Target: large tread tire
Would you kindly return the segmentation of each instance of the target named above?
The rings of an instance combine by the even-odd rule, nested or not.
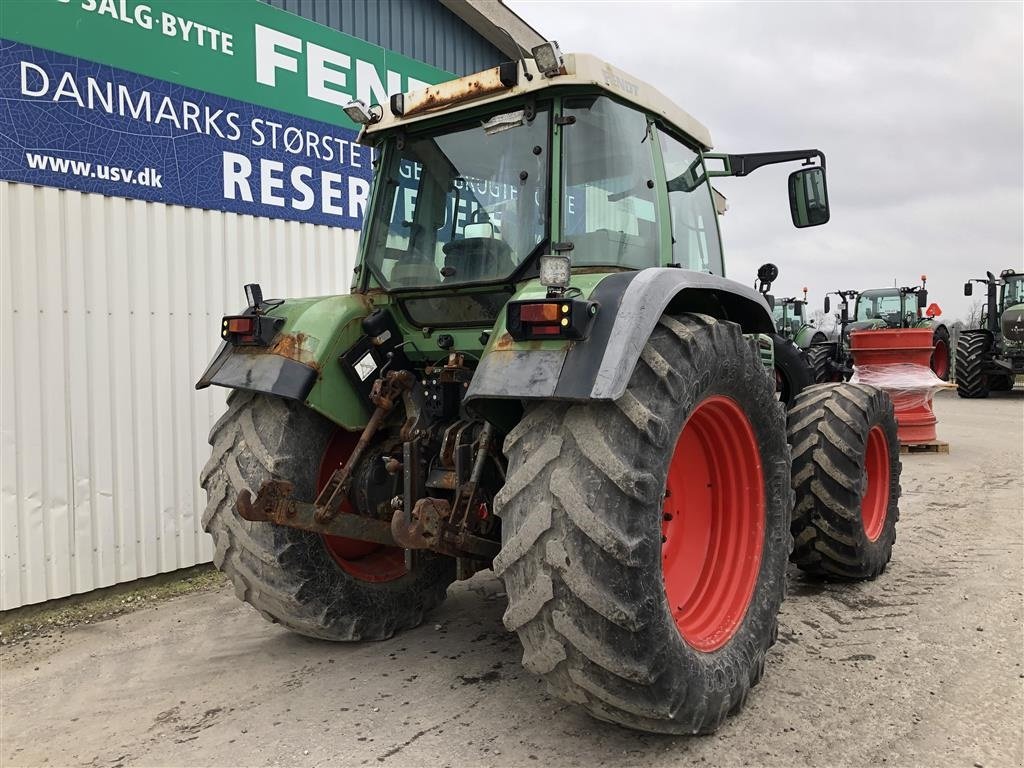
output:
[[[586,708],[596,718],[644,731],[677,734],[708,733],[718,728],[729,714],[738,711],[763,672],[765,655],[777,636],[777,614],[784,595],[786,562],[791,548],[788,517],[792,506],[789,448],[785,440],[784,409],[776,399],[757,350],[736,325],[698,314],[678,317],[663,316],[647,342],[624,395],[618,401],[575,404],[551,402],[532,405],[504,443],[509,462],[507,482],[496,498],[496,507],[503,520],[503,547],[494,565],[510,597],[504,625],[517,632],[524,649],[523,666],[543,677],[553,694]],[[737,401],[750,420],[763,466],[765,525],[762,558],[752,599],[732,638],[717,650],[702,653],[685,642],[671,613],[663,584],[660,540],[668,466],[685,421],[698,404],[712,395],[724,395]]]
[[[829,364],[833,357],[834,350],[832,344],[823,344],[821,345],[812,345],[806,352],[808,365],[812,371],[813,383],[825,383],[831,381],[833,377]]]
[[[793,452],[793,483],[796,499],[791,529],[794,539],[793,562],[803,571],[823,577],[841,580],[873,579],[883,572],[890,559],[896,535],[901,467],[897,425],[892,402],[884,391],[862,384],[843,383],[816,385],[805,390],[790,409],[788,433]],[[874,539],[869,539],[861,509],[868,491],[868,473],[865,466],[869,434],[875,426],[880,428],[887,451],[888,491],[880,531]]]
[[[201,484],[209,497],[202,523],[215,542],[214,564],[230,578],[238,598],[251,604],[265,618],[302,635],[335,641],[381,640],[421,623],[426,613],[442,601],[455,574],[454,559],[430,554],[420,557],[414,570],[390,582],[366,582],[349,575],[330,557],[319,535],[293,528],[243,520],[237,514],[234,503],[240,491],[248,488],[254,495],[270,477],[292,481],[297,498],[312,500],[321,458],[336,427],[298,402],[236,390],[228,398],[228,410],[211,430],[212,455],[201,475]]]
[[[947,329],[944,325],[938,325],[933,332],[933,345],[934,349],[931,360],[931,368],[938,378],[944,381],[949,381],[952,368],[952,351],[950,347],[950,335]],[[940,367],[944,359],[944,370]]]
[[[814,374],[805,357],[804,353],[791,341],[779,335],[772,335],[777,386],[777,390],[780,401],[788,408],[798,394],[814,382]]]
[[[986,333],[962,331],[957,339],[955,376],[958,397],[969,399],[979,399],[988,397],[990,389],[987,375],[983,372],[986,353],[989,347],[989,338]]]

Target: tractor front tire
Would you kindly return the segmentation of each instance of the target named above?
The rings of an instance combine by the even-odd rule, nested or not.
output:
[[[955,373],[957,393],[961,398],[974,399],[987,398],[990,390],[988,377],[983,371],[986,353],[989,346],[989,338],[986,333],[962,331],[958,337],[956,353],[956,366]]]
[[[357,560],[346,561],[331,553],[326,538],[300,529],[241,519],[234,506],[240,490],[247,489],[255,496],[263,483],[273,477],[294,483],[295,497],[312,501],[316,494],[321,463],[337,431],[334,425],[297,402],[235,390],[228,398],[228,410],[211,430],[212,455],[200,478],[209,500],[202,522],[215,543],[214,564],[232,580],[237,597],[250,604],[267,619],[300,634],[333,641],[381,640],[421,623],[426,613],[444,599],[448,585],[455,579],[455,560],[426,552],[412,571],[356,570]]]
[[[897,425],[891,400],[884,391],[862,384],[841,383],[810,386],[798,397],[789,412],[789,439],[793,452],[793,485],[796,495],[791,531],[794,538],[793,562],[803,571],[823,577],[844,580],[871,580],[883,572],[890,559],[896,533],[901,467]]]
[[[807,361],[812,373],[814,383],[825,383],[833,380],[835,376],[830,369],[830,363],[833,358],[833,347],[829,344],[824,344],[820,345],[812,345],[806,350]]]
[[[646,344],[624,395],[618,401],[577,404],[551,402],[531,405],[504,444],[509,463],[507,482],[495,501],[501,518],[503,547],[494,564],[510,598],[504,625],[517,632],[524,649],[523,666],[543,677],[553,694],[587,709],[594,717],[643,731],[677,734],[711,733],[743,705],[751,687],[761,678],[766,653],[777,637],[777,615],[784,593],[792,496],[783,411],[755,347],[734,324],[701,315],[663,316]]]

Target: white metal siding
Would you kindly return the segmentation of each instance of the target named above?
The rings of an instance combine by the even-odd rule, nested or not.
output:
[[[223,408],[226,391],[215,387],[197,393],[192,387],[218,346],[220,316],[244,306],[243,283],[260,282],[267,298],[348,292],[359,235],[355,231],[18,184],[0,182],[0,281],[2,285],[2,343],[0,369],[2,479],[0,516],[0,611],[209,561],[213,548],[199,521],[206,501],[196,479],[208,453],[207,432]]]

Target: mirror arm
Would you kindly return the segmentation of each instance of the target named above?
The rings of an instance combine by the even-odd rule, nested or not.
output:
[[[825,168],[825,156],[820,150],[815,149],[784,151],[732,155],[705,153],[704,157],[722,160],[725,170],[714,170],[708,169],[707,176],[745,176],[759,168],[766,165],[791,162],[803,160],[810,164],[814,159],[818,159],[821,169]]]

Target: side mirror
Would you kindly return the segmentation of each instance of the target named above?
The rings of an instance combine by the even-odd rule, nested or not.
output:
[[[824,301],[824,311],[827,315],[830,312],[831,304],[829,296],[825,296]]]
[[[793,300],[794,315],[801,315],[805,304],[805,302],[801,300]]]
[[[968,296],[968,297],[973,295],[973,285],[970,281],[964,284],[964,296]]]
[[[921,290],[917,291],[917,304],[919,309],[925,309],[928,305],[928,294],[927,290]]]
[[[822,225],[828,222],[830,217],[825,173],[823,169],[819,166],[802,168],[790,174],[788,182],[790,205],[793,224],[798,228]]]
[[[774,309],[776,305],[775,298],[770,294],[764,294],[764,298],[770,308]]]

